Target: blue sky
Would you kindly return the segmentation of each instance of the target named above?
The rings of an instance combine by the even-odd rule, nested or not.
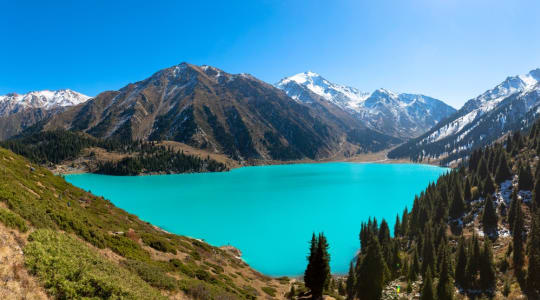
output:
[[[25,93],[32,90],[70,88],[92,96],[104,90],[117,89],[128,83],[143,79],[160,69],[183,62],[212,65],[233,73],[249,73],[272,84],[283,77],[307,70],[317,72],[333,82],[347,84],[368,92],[381,87],[401,92],[415,92],[437,97],[459,108],[464,102],[499,83],[507,76],[525,73],[540,66],[540,0],[490,0],[316,1],[270,1],[14,1],[0,0],[0,9],[3,13],[0,19],[0,94],[11,92]]]

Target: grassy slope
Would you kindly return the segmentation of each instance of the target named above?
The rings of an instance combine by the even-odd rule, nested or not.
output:
[[[31,274],[36,275],[48,294],[57,297],[69,296],[98,297],[158,298],[163,295],[173,298],[198,297],[202,299],[239,299],[260,297],[267,294],[264,287],[275,287],[276,297],[281,299],[290,286],[287,281],[273,279],[259,274],[229,252],[194,239],[166,233],[116,207],[106,200],[88,193],[71,185],[42,167],[30,163],[22,157],[0,147],[0,204],[4,207],[0,212],[0,221],[21,237],[26,265]]]

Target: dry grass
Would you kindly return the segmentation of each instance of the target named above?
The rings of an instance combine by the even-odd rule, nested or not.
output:
[[[23,235],[14,230],[10,230],[0,223],[0,299],[49,299],[44,290],[38,283],[37,279],[29,274],[24,265],[24,258],[22,250],[23,245],[26,240],[27,235]]]

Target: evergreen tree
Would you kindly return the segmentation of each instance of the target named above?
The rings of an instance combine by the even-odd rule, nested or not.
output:
[[[540,213],[537,213],[532,220],[531,225],[531,231],[529,236],[528,247],[528,257],[527,280],[527,288],[531,294],[537,296],[540,292]]]
[[[484,196],[491,195],[494,193],[495,193],[496,189],[495,185],[491,177],[492,176],[487,176],[484,181],[483,186],[483,194]]]
[[[396,215],[396,220],[394,226],[394,236],[397,237],[401,235],[401,226],[400,222],[399,215]]]
[[[456,258],[455,281],[458,286],[463,287],[466,285],[466,279],[467,257],[467,253],[465,247],[465,242],[463,237],[461,237],[459,243]]]
[[[521,204],[519,200],[516,204],[516,211],[514,223],[513,228],[513,255],[514,269],[517,276],[521,276],[521,272],[524,262],[524,250],[523,246],[524,238],[524,232],[525,230],[524,225],[523,212],[521,208]]]
[[[402,236],[406,236],[408,234],[409,222],[409,216],[407,208],[406,207],[403,211],[402,215],[401,224],[401,232]]]
[[[484,248],[482,253],[482,257],[480,267],[480,287],[485,291],[489,290],[494,292],[495,284],[495,270],[493,264],[493,258],[491,250],[491,244],[488,238],[484,242]]]
[[[290,289],[287,295],[287,298],[290,299],[294,299],[294,298],[296,294],[296,292],[294,284],[292,284]]]
[[[437,286],[437,300],[453,300],[453,290],[454,290],[452,282],[451,271],[451,266],[448,251],[445,246],[443,246],[442,253],[440,270],[439,275],[439,280]]]
[[[304,282],[306,287],[310,287],[310,286],[314,285],[315,262],[316,257],[318,249],[318,241],[316,236],[313,232],[312,237],[310,244],[310,251],[309,255],[307,259],[308,261],[308,265],[305,271],[304,276]]]
[[[535,212],[539,207],[540,209],[540,176],[538,176],[534,187],[532,202],[532,208]],[[540,168],[536,168],[539,169],[540,171]],[[540,143],[539,144],[540,146]]]
[[[483,231],[486,236],[491,236],[496,233],[497,229],[498,217],[496,213],[491,195],[488,195],[486,199],[485,198],[485,203],[483,211],[482,218]]]
[[[353,300],[355,296],[356,276],[353,263],[351,261],[348,274],[346,282],[346,290],[347,300]]]
[[[362,264],[359,269],[357,277],[357,284],[356,295],[362,300],[377,300],[381,298],[383,288],[389,277],[389,270],[383,257],[381,248],[378,241],[375,237],[369,244],[365,258],[362,259]]]
[[[409,279],[412,281],[416,281],[419,274],[421,270],[420,265],[417,248],[414,248],[413,254],[411,262],[409,269]]]
[[[467,278],[465,285],[466,288],[476,288],[477,278],[480,266],[479,259],[480,261],[480,248],[479,243],[477,237],[473,235],[472,241],[469,247],[469,253],[467,257],[468,261],[467,262],[466,274]]]
[[[435,298],[435,294],[433,288],[433,282],[432,278],[431,271],[428,269],[424,277],[421,293],[420,300],[434,300]]]
[[[456,187],[452,195],[452,201],[449,214],[452,219],[456,219],[462,216],[465,210],[465,204],[462,197],[461,192],[458,187]]]
[[[518,181],[519,190],[525,190],[530,191],[533,189],[534,185],[531,169],[529,163],[528,164],[527,162],[525,167],[521,166],[519,170]]]
[[[480,161],[478,169],[477,174],[479,178],[486,178],[489,174],[487,166],[487,163],[485,159],[483,157]]]
[[[506,180],[507,180],[511,179],[512,175],[510,170],[508,166],[508,163],[505,155],[504,154],[500,156],[500,159],[495,178],[496,183],[499,184]]]
[[[513,189],[510,205],[508,213],[507,220],[509,227],[510,232],[513,232],[515,217],[517,212],[516,211],[518,206],[520,205],[516,189]]]
[[[435,270],[435,264],[436,266],[435,257],[435,249],[434,249],[432,233],[431,234],[430,226],[426,226],[424,235],[424,239],[422,255],[422,274],[424,274],[425,275],[428,269],[431,269],[432,273],[433,274]]]
[[[468,202],[472,201],[472,197],[470,181],[471,180],[467,179],[465,180],[464,195],[464,199],[468,204]]]

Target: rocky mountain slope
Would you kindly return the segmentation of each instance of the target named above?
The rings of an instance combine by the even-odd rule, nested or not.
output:
[[[217,153],[224,153],[239,161],[263,160],[318,159],[346,153],[353,154],[360,151],[376,151],[386,148],[397,140],[366,127],[334,105],[327,103],[311,106],[296,102],[280,90],[247,74],[230,74],[211,66],[199,66],[183,63],[157,72],[147,79],[129,85],[117,91],[104,92],[87,102],[54,116],[39,126],[45,130],[60,128],[76,131],[82,131],[101,138],[156,140],[172,140]]]
[[[168,233],[117,208],[110,202],[73,186],[47,170],[7,150],[0,148],[0,257],[3,261],[0,271],[3,283],[0,289],[1,299],[45,299],[49,298],[68,299],[86,298],[105,299],[246,299],[271,298],[284,299],[292,281],[287,278],[274,279],[263,275],[252,269],[239,258],[240,253],[230,246],[221,248],[211,246],[200,240]]]
[[[500,84],[475,98],[470,100],[455,114],[450,118],[440,123],[427,133],[397,148],[388,155],[392,157],[409,157],[415,160],[438,158],[445,158],[445,161],[451,161],[466,156],[472,149],[489,144],[509,131],[526,128],[531,125],[538,115],[538,107],[540,103],[540,69],[536,69],[527,74],[509,77]]]
[[[333,83],[327,80],[318,74],[311,72],[304,72],[281,80],[275,85],[294,99],[302,103],[312,104],[322,100],[335,104],[371,128],[392,136],[405,139],[419,136],[444,119],[455,112],[455,109],[436,99],[422,95],[410,94],[397,94],[384,89],[379,89],[371,93],[362,92],[357,89]]]
[[[14,93],[0,96],[0,141],[15,135],[27,128],[62,111],[68,107],[80,104],[86,102],[90,97],[68,89],[52,91],[47,90],[30,92],[26,94],[18,94]]]

